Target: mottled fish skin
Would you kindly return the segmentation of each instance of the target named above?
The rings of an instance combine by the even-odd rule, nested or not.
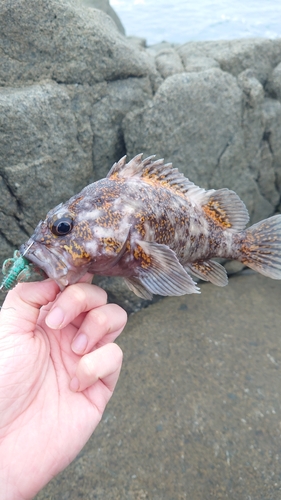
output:
[[[164,164],[163,160],[155,160],[153,156],[143,160],[141,154],[126,163],[126,156],[113,166],[106,178],[89,185],[68,201],[56,207],[48,213],[45,220],[40,222],[31,238],[19,249],[28,259],[40,267],[63,288],[69,284],[75,283],[87,272],[111,276],[122,276],[131,290],[141,297],[151,298],[154,293],[162,295],[181,295],[187,293],[198,293],[199,290],[189,274],[220,286],[227,285],[227,276],[224,268],[211,258],[218,257],[236,259],[262,273],[275,279],[281,279],[281,216],[275,216],[245,230],[249,217],[245,205],[235,193],[227,189],[205,191],[192,183],[169,164]]]

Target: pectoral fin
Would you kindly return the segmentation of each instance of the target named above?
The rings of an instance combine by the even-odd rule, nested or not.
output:
[[[136,251],[135,258],[139,261],[138,276],[134,277],[134,281],[131,280],[130,285],[136,287],[136,283],[140,283],[143,287],[137,289],[138,293],[144,289],[151,294],[155,294],[165,296],[177,296],[194,293],[200,293],[195,283],[177,259],[175,252],[165,245],[149,242],[137,241],[138,250]]]

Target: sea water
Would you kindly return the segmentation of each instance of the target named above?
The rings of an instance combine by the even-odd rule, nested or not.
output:
[[[199,0],[195,1],[177,0],[173,2],[162,0],[110,0],[110,3],[117,13],[128,35],[132,35],[145,38],[148,45],[166,41],[179,44],[194,40],[212,40],[254,37],[276,38],[281,37],[281,0]]]

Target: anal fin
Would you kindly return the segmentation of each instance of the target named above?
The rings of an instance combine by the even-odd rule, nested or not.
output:
[[[146,288],[139,280],[140,279],[133,277],[129,277],[131,278],[124,278],[124,280],[130,290],[134,292],[137,296],[143,299],[150,300],[153,298],[153,294],[149,291]]]
[[[228,279],[226,271],[224,267],[215,261],[210,260],[208,261],[200,261],[189,264],[184,267],[187,269],[196,277],[204,281],[209,281],[215,285],[223,287],[227,285]]]

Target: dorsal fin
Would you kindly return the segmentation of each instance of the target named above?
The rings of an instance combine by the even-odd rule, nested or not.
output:
[[[113,165],[106,178],[115,179],[127,179],[135,177],[142,179],[148,183],[159,184],[168,189],[173,190],[176,194],[184,196],[193,205],[201,206],[206,216],[223,229],[227,229],[231,231],[240,231],[244,229],[249,219],[248,212],[243,202],[235,192],[227,189],[212,190],[206,190],[197,186],[187,178],[169,163],[165,164],[163,159],[155,160],[155,156],[151,156],[143,160],[140,153],[126,164],[126,155]]]
[[[172,163],[167,163],[165,164],[163,159],[155,160],[154,161],[155,155],[154,155],[142,160],[142,154],[139,154],[127,163],[126,162],[126,156],[125,156],[112,166],[106,178],[115,179],[128,179],[133,177],[137,177],[150,182],[156,182],[160,183],[164,186],[173,190],[178,193],[183,193],[192,201],[196,201],[196,199],[206,194],[205,190],[197,186],[176,169],[172,167]],[[213,190],[208,192],[210,195]]]

